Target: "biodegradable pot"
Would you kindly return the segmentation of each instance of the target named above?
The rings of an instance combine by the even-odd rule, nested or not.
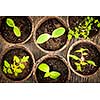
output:
[[[34,32],[34,36],[33,34],[34,41],[37,47],[42,51],[46,53],[53,52],[59,52],[63,50],[68,45],[69,41],[67,41],[67,36],[68,32],[66,23],[65,22],[62,18],[55,16],[57,17],[52,16],[48,17],[50,16],[45,16],[47,17],[44,17],[39,21],[35,27]],[[64,34],[58,38],[53,39],[55,38],[50,39],[46,42],[42,44],[37,44],[36,39],[37,41],[37,39],[41,34],[46,33],[51,34],[54,30],[55,29],[60,27],[64,27],[66,30]]]
[[[1,67],[0,65],[0,70],[2,74],[5,79],[13,82],[22,82],[26,80],[31,76],[33,67],[35,63],[35,60],[33,54],[29,51],[30,50],[25,47],[26,46],[19,45],[14,45],[16,46],[12,46],[8,48],[1,53],[1,61],[0,59],[1,63],[0,61]],[[29,63],[28,61],[26,68],[25,66],[25,69],[23,69],[23,72],[19,74],[18,75],[17,77],[13,76],[15,75],[5,74],[3,71],[4,60],[7,60],[11,65],[13,62],[13,56],[15,55],[22,58],[24,56],[29,56],[29,61],[28,59]]]
[[[1,36],[4,38],[5,42],[15,44],[20,44],[21,42],[21,44],[25,43],[31,38],[32,34],[32,33],[34,29],[32,22],[32,18],[31,17],[23,16],[7,16],[2,18],[0,28]],[[13,19],[16,26],[20,28],[21,32],[21,37],[16,37],[13,31],[13,28],[9,27],[6,23],[6,19],[9,18]]]
[[[65,57],[60,56],[60,55],[48,54],[44,56],[37,61],[33,68],[33,75],[35,82],[44,83],[63,83],[70,79],[70,70],[68,66],[67,65],[67,61],[63,58]],[[38,67],[41,63],[45,63],[49,65],[50,69],[50,71],[56,71],[61,73],[61,75],[56,79],[51,79],[50,77],[44,78],[44,75],[45,73],[39,70]]]
[[[67,17],[67,23],[69,28],[73,29],[79,25],[84,19],[86,16],[71,16]],[[90,32],[89,36],[90,38],[94,36],[99,33],[100,29],[95,25],[97,24],[93,24],[92,26],[92,30]],[[100,17],[98,16],[93,16],[94,18],[99,20],[100,22]]]
[[[83,77],[89,77],[97,73],[98,70],[100,66],[100,53],[96,44],[91,41],[87,40],[81,40],[77,41],[71,45],[71,46],[68,51],[67,58],[68,64],[72,71],[77,75]],[[77,72],[76,67],[74,63],[75,62],[77,62],[68,56],[71,55],[69,54],[75,55],[79,57],[81,57],[80,53],[76,53],[75,50],[79,50],[81,48],[87,48],[88,49],[87,53],[89,54],[83,57],[85,58],[83,59],[87,60],[91,60],[95,62],[96,66],[87,65],[84,67],[82,67],[82,71],[78,71]]]

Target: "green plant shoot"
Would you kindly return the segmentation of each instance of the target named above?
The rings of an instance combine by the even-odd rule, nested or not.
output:
[[[65,33],[65,28],[61,27],[60,27],[56,29],[52,32],[52,35],[50,35],[47,33],[42,34],[37,38],[37,42],[38,44],[42,44],[49,40],[51,38],[57,38],[61,36]]]
[[[3,72],[6,74],[15,74],[13,75],[17,77],[19,74],[20,73],[22,73],[25,68],[25,63],[28,62],[29,56],[23,56],[23,58],[19,58],[19,57],[15,55],[13,58],[13,64],[8,64],[10,63],[6,60],[4,60]]]
[[[45,63],[41,63],[38,67],[38,69],[44,72],[45,72],[44,78],[49,77],[52,79],[57,79],[61,74],[60,73],[56,71],[51,71],[50,73],[50,67]]]
[[[16,37],[20,37],[21,36],[21,32],[19,28],[17,26],[16,27],[14,22],[13,19],[9,18],[7,18],[6,21],[6,23],[8,26],[13,28],[13,31]]]

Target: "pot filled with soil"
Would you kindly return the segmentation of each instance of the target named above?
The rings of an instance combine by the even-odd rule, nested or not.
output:
[[[70,69],[68,68],[66,60],[61,56],[52,54],[51,55],[49,54],[47,55],[46,55],[39,59],[36,63],[33,69],[33,76],[35,81],[41,83],[63,83],[70,79]]]
[[[34,31],[34,37],[33,35],[34,41],[37,47],[41,50],[46,53],[55,51],[56,52],[62,51],[66,46],[68,44],[67,37],[68,32],[67,30],[67,26],[65,22],[62,18],[58,17],[54,17],[50,16],[52,17],[45,16],[47,17],[43,17],[37,24]]]
[[[97,72],[100,66],[100,53],[97,46],[92,42],[88,40],[80,40],[78,41],[73,44],[72,45],[69,49],[68,52],[67,56],[68,64],[72,71],[76,74],[82,77],[87,77],[91,76]]]
[[[0,70],[3,75],[3,77],[7,80],[9,80],[15,82],[20,82],[24,81],[28,79],[32,73],[33,66],[35,62],[34,56],[32,54],[26,47],[19,45],[14,45],[16,46],[11,46],[11,47],[2,52],[1,60],[0,64],[1,62]]]
[[[20,43],[25,43],[26,42],[31,38],[33,29],[35,27],[32,27],[32,21],[31,17],[23,16],[5,16],[7,17],[3,17],[1,21],[0,29],[1,35],[4,39],[5,41],[6,39],[6,42],[15,44]]]
[[[69,27],[69,31],[68,34],[69,32],[68,38],[69,36],[69,40],[71,40],[73,36],[75,39],[81,38],[88,39],[94,36],[99,33],[100,27],[100,17],[98,16],[69,16],[67,19],[67,23]]]

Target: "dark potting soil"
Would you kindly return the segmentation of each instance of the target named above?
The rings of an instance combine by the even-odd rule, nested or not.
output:
[[[14,17],[16,16],[12,16],[8,17],[4,17],[1,21],[2,21],[1,24],[0,31],[2,36],[7,42],[12,43],[20,43],[24,41],[30,36],[32,29],[32,24],[29,19],[25,16],[21,17],[23,16],[19,17],[21,16]],[[6,23],[6,19],[9,18],[13,19],[16,26],[19,27],[20,31],[21,29],[21,37],[16,37],[13,31],[13,28],[8,26]]]
[[[87,42],[83,43],[85,42],[81,43],[77,45],[72,49],[70,54],[75,55],[81,58],[81,53],[78,53],[74,51],[81,49],[79,48],[87,48],[88,50],[89,51],[85,51],[89,54],[85,56],[84,55],[85,61],[87,60],[91,60],[95,62],[96,66],[90,65],[89,64],[86,66],[82,67],[82,71],[83,72],[79,71],[76,70],[77,69],[75,64],[73,63],[76,62],[76,61],[71,58],[70,59],[71,66],[72,66],[74,70],[78,71],[77,72],[83,75],[90,75],[96,72],[100,66],[100,53],[94,45],[90,43],[85,43]]]
[[[67,82],[65,81],[69,78],[68,77],[69,72],[67,67],[63,61],[57,58],[49,58],[45,59],[42,63],[45,63],[49,65],[50,67],[50,71],[56,71],[61,73],[61,75],[56,79],[51,79],[50,77],[44,78],[44,75],[45,73],[41,71],[37,68],[36,73],[37,78],[38,82],[43,83],[62,83]]]
[[[82,20],[84,20],[86,16],[70,16],[69,19],[69,26],[72,30],[73,29],[77,26],[82,22],[84,21]],[[92,26],[92,30],[90,32],[89,37],[93,37],[95,35],[99,32],[99,28],[95,25],[97,24],[93,24]],[[100,17],[98,16],[93,16],[94,19],[98,19],[100,22]]]
[[[2,71],[3,71],[4,60],[6,60],[11,64],[13,64],[13,59],[14,55],[19,56],[17,57],[22,58],[24,56],[29,56],[29,59],[25,66],[25,69],[23,69],[23,72],[17,75],[19,76],[16,77],[12,74],[6,74],[3,72],[4,73],[6,76],[8,78],[15,81],[19,81],[27,77],[30,73],[32,69],[33,65],[33,61],[30,54],[26,51],[24,49],[18,48],[13,49],[10,50],[3,56],[2,61],[2,69],[1,67]]]
[[[63,27],[66,29],[65,27],[59,20],[55,18],[50,18],[52,19],[49,19],[42,23],[39,27],[36,32],[36,40],[41,34],[46,33],[47,33],[51,35],[52,33],[56,28]],[[61,48],[66,44],[67,40],[67,33],[68,35],[67,29],[65,33],[63,33],[65,34],[59,37],[54,39],[55,38],[50,39],[46,42],[42,44],[39,44],[40,47],[44,49],[49,51],[53,51],[57,50]]]

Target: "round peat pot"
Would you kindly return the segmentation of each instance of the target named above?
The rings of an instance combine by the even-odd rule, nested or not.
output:
[[[65,22],[62,18],[58,17],[49,16],[51,17],[45,16],[47,17],[43,17],[37,24],[34,31],[34,36],[33,34],[34,41],[37,47],[42,51],[46,53],[53,52],[59,52],[63,50],[65,47],[66,49],[67,43],[68,45],[67,37],[68,31],[67,30],[67,26]],[[46,33],[50,35],[52,35],[53,31],[58,28],[61,27],[65,28],[65,30],[64,34],[59,37],[55,38],[51,38],[47,41],[45,43],[39,44],[37,42],[38,37],[43,34]]]
[[[71,69],[75,74],[80,76],[83,77],[89,77],[96,73],[98,70],[100,66],[100,53],[97,46],[92,42],[88,40],[80,40],[76,42],[72,44],[73,45],[69,48],[68,52],[67,57],[68,64]]]
[[[7,43],[11,43],[16,44],[21,43],[25,43],[31,38],[33,29],[35,27],[32,27],[32,21],[31,17],[21,16],[8,16],[10,17],[7,16],[3,18],[2,21],[0,29],[1,34],[4,39],[4,41],[5,39]],[[7,23],[7,19],[9,18],[12,19],[16,27],[17,26],[18,27],[21,33],[21,36],[16,36],[15,33],[17,31],[18,34],[18,29],[16,30],[14,32],[14,27],[10,27]]]
[[[1,63],[0,61],[1,64],[0,69],[1,73],[3,73],[3,77],[8,80],[10,81],[17,82],[21,82],[26,80],[31,76],[33,67],[35,63],[35,61],[34,57],[30,51],[24,46],[18,45],[14,45],[16,46],[12,46],[7,49],[6,50],[2,52],[1,61],[0,59]],[[4,68],[4,67],[6,68],[6,73]],[[16,55],[17,57],[17,58],[15,57]],[[9,64],[7,64],[8,61]],[[7,62],[5,62],[6,60]],[[10,67],[10,71],[9,69]],[[16,74],[17,72],[17,76]]]
[[[34,66],[33,71],[33,76],[35,81],[41,83],[63,83],[70,79],[70,70],[67,66],[67,62],[66,61],[62,56],[51,54],[52,55],[49,54],[47,55],[46,55],[39,59]],[[55,79],[53,79],[49,76],[50,77],[44,77],[45,73],[46,72],[41,71],[39,68],[40,64],[44,64],[43,63],[47,64],[49,67],[50,71],[49,72],[55,71],[60,73],[60,76]]]
[[[81,27],[83,28],[82,31],[83,33],[85,30],[86,29],[82,27],[86,27],[86,23],[85,25],[86,22],[88,24],[87,28],[88,27],[87,29],[91,28],[89,29],[91,29],[89,33],[89,36],[87,37],[91,37],[90,38],[94,36],[99,33],[99,30],[100,28],[97,27],[97,23],[99,22],[95,23],[95,19],[96,20],[100,21],[100,17],[98,16],[89,16],[93,18],[93,19],[92,23],[90,19],[87,19],[87,22],[86,20],[87,16],[70,16],[68,17],[67,18],[67,23],[69,28],[70,26],[70,30],[71,28],[74,32],[75,31],[75,27],[78,27],[80,24],[85,26]],[[89,23],[91,23],[91,27],[90,24]],[[89,26],[90,26],[90,27],[89,28]],[[81,36],[80,35],[80,37],[81,37]]]

